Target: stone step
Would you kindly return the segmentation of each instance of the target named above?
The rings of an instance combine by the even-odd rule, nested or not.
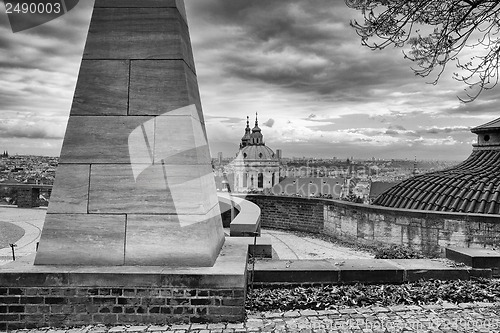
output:
[[[467,280],[473,277],[482,277],[487,278],[491,277],[491,269],[473,268],[465,266],[457,267],[444,260],[422,259],[401,259],[397,260],[379,259],[360,259],[340,260],[326,259],[324,260],[260,260],[256,262],[254,272],[249,271],[249,279],[256,285],[264,286],[269,285],[323,284],[358,283],[400,283],[416,281],[421,279],[462,280]]]
[[[491,268],[494,276],[500,276],[500,252],[495,250],[490,249],[478,248],[470,248],[448,247],[445,251],[446,258],[459,262],[463,263],[471,267],[476,268]]]

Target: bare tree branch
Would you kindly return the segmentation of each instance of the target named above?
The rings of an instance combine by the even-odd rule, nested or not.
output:
[[[351,25],[360,37],[362,45],[374,50],[379,50],[391,46],[399,47],[410,46],[410,52],[404,51],[404,56],[416,65],[412,69],[417,76],[426,77],[435,72],[437,77],[430,83],[437,84],[448,63],[454,63],[462,74],[454,73],[453,78],[464,83],[469,87],[466,91],[467,98],[458,98],[464,102],[474,101],[485,90],[490,90],[498,84],[500,60],[500,0],[495,0],[345,0],[346,4],[362,13],[364,22],[351,21]],[[460,59],[465,49],[474,50],[475,56],[468,60]],[[422,30],[432,30],[422,34]]]

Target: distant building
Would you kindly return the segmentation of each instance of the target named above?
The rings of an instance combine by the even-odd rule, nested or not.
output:
[[[468,159],[458,165],[441,171],[418,175],[402,182],[392,187],[383,193],[375,200],[373,204],[388,207],[436,211],[491,214],[500,214],[500,117],[498,119],[472,129],[471,132],[478,135],[477,143],[473,145],[473,150]]]
[[[281,149],[277,149],[276,152],[277,157],[280,161],[282,158],[282,151]]]
[[[1,158],[8,158],[9,156],[8,151],[5,151],[1,154],[3,155],[0,155]]]
[[[230,183],[234,184],[234,192],[262,191],[266,189],[270,189],[279,182],[280,161],[274,151],[265,145],[261,131],[258,125],[258,120],[256,115],[255,127],[250,129],[248,116],[244,135],[241,140],[240,149],[235,159],[231,164],[233,179]]]
[[[223,154],[222,152],[218,152],[218,164],[221,165],[223,164]]]

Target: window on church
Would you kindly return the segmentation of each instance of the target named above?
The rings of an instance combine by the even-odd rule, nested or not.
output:
[[[263,181],[264,183],[263,177],[263,173],[259,173],[258,176],[258,188],[263,188]]]

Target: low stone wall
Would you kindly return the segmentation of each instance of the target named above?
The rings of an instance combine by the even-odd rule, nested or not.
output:
[[[111,324],[132,324],[151,323],[158,324],[192,322],[231,321],[241,321],[244,317],[245,289],[226,289],[156,288],[145,288],[101,287],[97,288],[79,287],[8,287],[0,289],[0,331],[8,331],[16,329],[52,326],[84,326],[90,323]]]
[[[311,199],[296,197],[250,195],[245,198],[258,205],[262,211],[262,226],[266,227],[295,230],[327,234],[341,239],[375,245],[384,244],[397,244],[410,246],[430,255],[443,255],[445,247],[451,246],[464,247],[500,247],[500,215],[451,213],[389,208],[324,199]]]
[[[227,237],[223,247],[213,267],[126,266],[101,267],[85,266],[55,266],[33,265],[34,256],[28,256],[4,265],[0,266],[0,332],[26,328],[47,327],[79,327],[90,323],[121,325],[217,322],[242,322],[245,317],[245,299],[247,280],[247,264],[248,250],[251,238]]]
[[[324,226],[324,219],[323,215],[324,209],[324,202],[319,200],[308,200],[304,198],[296,197],[267,196],[259,195],[249,195],[244,198],[254,203],[261,208],[261,226],[282,229],[286,229],[310,232],[315,233],[319,233],[323,232]]]
[[[230,237],[252,237],[256,235],[260,236],[261,222],[260,223],[261,215],[261,211],[258,205],[237,196],[232,196],[221,194],[219,194],[219,201],[223,200],[227,202],[232,202],[232,205],[238,213],[235,218],[231,221],[230,228]]]
[[[36,188],[18,188],[17,191],[17,204],[19,208],[28,208],[39,207],[40,205],[39,194],[40,196],[40,189]]]

